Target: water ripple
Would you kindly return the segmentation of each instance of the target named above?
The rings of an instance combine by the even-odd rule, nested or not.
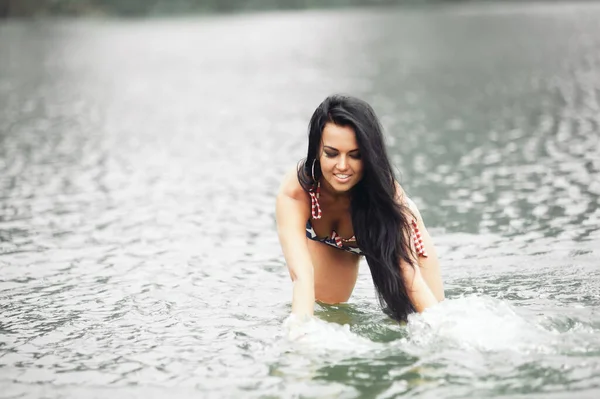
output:
[[[592,4],[503,6],[465,4],[429,9],[286,13],[144,21],[12,21],[0,25],[0,91],[0,397],[156,397],[348,397],[531,397],[596,396],[600,382],[600,320],[595,309],[600,303],[598,261],[600,184],[598,7]],[[314,107],[327,93],[351,92],[371,101],[382,118],[394,163],[405,188],[419,206],[439,250],[448,301],[399,327],[379,310],[365,262],[349,304],[316,306],[317,320],[291,332],[285,321],[290,311],[290,282],[274,228],[274,198],[281,176],[304,156],[307,122]]]

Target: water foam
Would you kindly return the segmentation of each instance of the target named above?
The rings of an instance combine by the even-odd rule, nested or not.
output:
[[[329,322],[313,317],[306,320],[300,320],[296,315],[290,315],[283,323],[286,337],[289,343],[293,344],[295,348],[302,350],[309,350],[314,354],[331,354],[336,353],[340,355],[355,356],[368,353],[372,353],[375,350],[382,349],[383,345],[374,342],[351,331],[348,324],[341,325],[336,323]]]
[[[547,351],[554,335],[537,324],[533,323],[521,316],[506,302],[488,297],[473,295],[452,299],[448,299],[420,314],[410,315],[407,327],[409,337],[403,343],[422,348],[426,347],[430,350],[451,349],[473,350],[486,352],[503,351]]]

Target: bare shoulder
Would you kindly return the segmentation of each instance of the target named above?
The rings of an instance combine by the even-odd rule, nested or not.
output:
[[[396,201],[401,202],[403,201],[406,194],[399,182],[395,180],[394,183],[395,183],[396,193],[395,195]]]
[[[309,201],[309,197],[300,184],[298,180],[297,171],[296,167],[289,170],[284,176],[279,189],[278,196],[288,197],[295,200],[300,201]]]
[[[396,201],[408,207],[417,219],[417,220],[421,220],[422,218],[417,206],[413,200],[409,198],[405,191],[397,181],[395,181],[396,191]]]
[[[289,234],[303,235],[306,222],[310,216],[310,197],[303,189],[298,180],[296,168],[294,168],[284,175],[276,199],[276,218],[279,232],[284,235]]]

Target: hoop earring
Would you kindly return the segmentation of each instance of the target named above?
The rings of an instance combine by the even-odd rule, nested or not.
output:
[[[316,159],[314,159],[312,164],[311,175],[312,179],[313,177],[313,182],[317,183],[316,182],[315,173],[315,167]]]

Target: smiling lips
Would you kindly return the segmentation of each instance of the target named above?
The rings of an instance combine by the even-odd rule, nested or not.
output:
[[[337,181],[341,183],[345,183],[348,182],[351,176],[352,175],[344,174],[334,174],[335,177]]]

